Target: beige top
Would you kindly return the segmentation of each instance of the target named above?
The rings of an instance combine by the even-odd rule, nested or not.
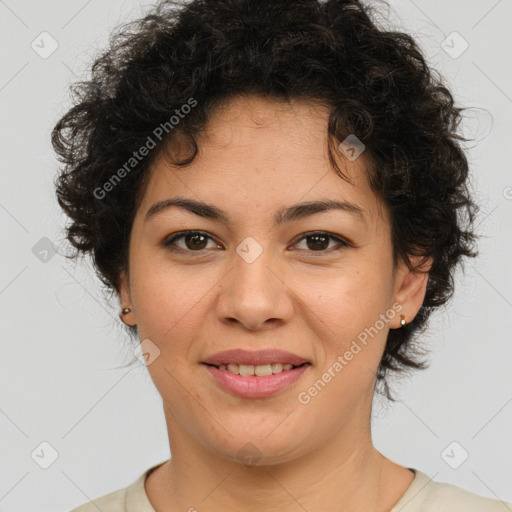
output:
[[[485,498],[450,484],[435,482],[423,472],[413,468],[409,468],[415,473],[415,478],[400,500],[389,512],[503,512],[512,511],[512,504],[497,500]],[[118,512],[156,512],[151,504],[145,491],[144,483],[148,474],[162,464],[163,462],[148,469],[129,486],[98,498],[92,502],[86,503],[72,510],[71,512]]]

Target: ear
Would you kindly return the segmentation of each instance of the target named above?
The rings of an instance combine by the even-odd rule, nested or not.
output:
[[[119,279],[119,294],[121,310],[125,308],[130,308],[132,311],[124,315],[120,313],[120,317],[123,322],[129,325],[136,325],[134,310],[131,298],[129,276],[127,271],[123,270],[120,274]]]
[[[403,306],[400,314],[404,316],[407,323],[411,322],[418,312],[422,305],[425,297],[429,274],[433,261],[432,257],[426,258],[423,256],[409,256],[414,270],[410,270],[407,266],[405,262],[401,261],[396,272],[394,302],[398,302]],[[398,317],[392,328],[400,328],[400,317]]]

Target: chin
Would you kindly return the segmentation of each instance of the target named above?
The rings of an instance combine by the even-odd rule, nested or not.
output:
[[[300,440],[297,436],[284,431],[279,435],[273,433],[269,435],[268,432],[251,434],[247,432],[237,434],[233,434],[233,437],[226,438],[223,446],[215,443],[215,449],[220,456],[229,461],[239,463],[245,466],[261,466],[275,465],[285,463],[295,458],[300,455],[300,447],[304,447],[305,443]]]

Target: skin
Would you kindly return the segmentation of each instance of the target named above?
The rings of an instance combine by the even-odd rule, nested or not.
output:
[[[164,153],[156,160],[132,227],[129,255],[129,273],[121,274],[120,305],[133,309],[123,320],[138,327],[140,340],[150,339],[161,353],[147,368],[162,398],[172,457],[146,478],[145,491],[157,512],[196,510],[221,511],[301,510],[329,512],[370,510],[388,512],[410,486],[415,474],[380,454],[372,444],[370,419],[377,372],[389,328],[400,328],[400,314],[396,314],[308,404],[299,403],[297,395],[311,387],[364,330],[398,302],[410,322],[422,305],[429,273],[411,272],[405,264],[393,265],[389,213],[367,183],[365,152],[352,163],[340,153],[339,163],[352,180],[348,183],[335,174],[328,161],[326,129],[329,111],[324,106],[295,100],[289,104],[254,96],[244,96],[232,99],[215,112],[199,140],[199,154],[188,167],[176,168]],[[251,399],[234,396],[219,388],[201,362],[216,352],[236,348],[255,350],[277,348],[306,357],[312,364],[295,384],[270,398]],[[364,220],[345,211],[331,210],[273,227],[274,212],[296,203],[325,198],[351,201],[363,210]],[[206,219],[174,206],[145,222],[145,214],[153,203],[178,195],[212,204],[227,212],[233,224]],[[184,230],[203,230],[212,238],[202,241],[181,239],[174,242],[191,256],[175,253],[162,244],[172,235]],[[256,260],[248,264],[235,250],[248,235],[254,238],[264,250]],[[303,234],[321,230],[345,239],[354,246],[340,247],[337,239],[327,239],[319,250]],[[237,452],[250,441],[260,457],[254,464],[244,464]],[[177,139],[173,149],[178,155],[183,148]]]

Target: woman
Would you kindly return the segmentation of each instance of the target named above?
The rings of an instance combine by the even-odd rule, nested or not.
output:
[[[387,375],[426,366],[413,346],[433,309],[446,303],[453,293],[452,276],[464,257],[475,257],[473,222],[477,208],[468,191],[468,166],[456,129],[461,114],[447,88],[433,76],[415,42],[408,35],[378,30],[359,1],[201,0],[183,4],[163,2],[150,14],[119,31],[108,50],[94,62],[92,80],[76,85],[76,105],[56,124],[51,141],[65,166],[56,182],[58,202],[72,221],[66,235],[77,251],[92,254],[99,278],[119,296],[122,320],[140,341],[141,356],[163,401],[172,458],[149,469],[127,487],[78,507],[75,511],[251,511],[274,510],[407,512],[504,510],[504,502],[484,498],[457,487],[432,481],[424,472],[395,463],[373,447],[370,421],[373,395],[377,389],[391,399]]]

